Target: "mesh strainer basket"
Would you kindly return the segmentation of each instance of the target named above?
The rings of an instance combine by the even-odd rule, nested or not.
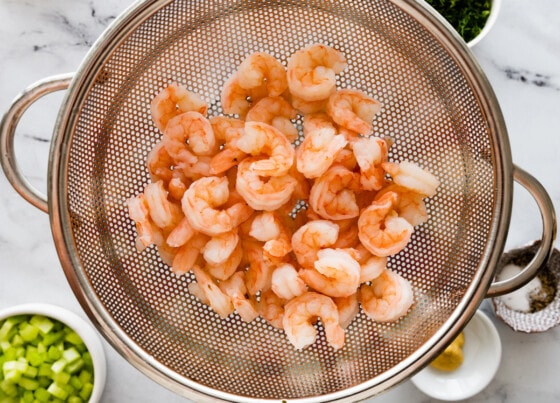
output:
[[[429,362],[468,321],[485,296],[502,294],[526,283],[547,259],[555,236],[554,211],[547,193],[531,176],[513,165],[504,123],[493,92],[467,48],[446,22],[422,2],[377,0],[312,1],[242,0],[236,1],[144,1],[131,6],[98,40],[76,74],[49,78],[31,87],[15,100],[2,123],[2,164],[11,183],[28,201],[49,213],[56,246],[69,283],[82,305],[104,336],[131,363],[163,385],[194,400],[257,401],[265,400],[346,401],[368,398],[409,377]],[[407,249],[390,259],[388,266],[412,282],[416,301],[408,315],[394,324],[374,323],[362,314],[348,327],[345,348],[333,353],[319,322],[317,343],[302,351],[294,350],[283,333],[259,319],[247,324],[234,314],[224,320],[188,293],[187,286],[195,278],[189,274],[176,278],[152,248],[136,251],[134,226],[127,214],[126,199],[139,193],[150,179],[145,164],[146,155],[160,137],[149,116],[149,104],[154,95],[173,80],[186,85],[209,101],[209,115],[222,114],[219,95],[225,80],[248,54],[264,50],[286,63],[289,54],[317,41],[335,47],[345,54],[350,66],[338,77],[337,86],[366,90],[384,105],[373,123],[376,134],[393,137],[390,160],[414,160],[442,180],[437,195],[426,202],[430,220],[415,231]],[[21,176],[13,155],[13,136],[18,119],[29,104],[45,93],[69,87],[58,118],[50,155],[48,201]],[[509,225],[514,178],[531,191],[543,215],[543,237],[540,250],[522,274],[508,282],[491,284],[494,268],[502,252]]]

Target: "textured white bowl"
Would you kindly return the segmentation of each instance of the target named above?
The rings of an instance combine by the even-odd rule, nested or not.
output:
[[[487,20],[485,25],[479,34],[474,38],[466,44],[471,48],[481,41],[490,31],[495,24],[501,7],[502,0],[492,0],[492,4],[490,14]]]
[[[99,402],[105,385],[106,375],[106,361],[104,349],[99,336],[95,329],[88,323],[76,314],[68,310],[58,306],[41,303],[31,303],[27,304],[19,305],[0,310],[0,321],[12,316],[27,314],[38,314],[55,319],[67,325],[71,328],[81,337],[88,349],[92,358],[94,370],[94,379],[93,388],[89,403],[95,403]]]
[[[439,400],[452,401],[466,399],[475,395],[481,391],[490,383],[498,369],[501,358],[501,343],[498,332],[489,318],[478,310],[464,330],[465,343],[463,347],[464,360],[461,366],[454,371],[446,372],[438,370],[429,366],[420,372],[411,379],[415,386],[428,396]]]

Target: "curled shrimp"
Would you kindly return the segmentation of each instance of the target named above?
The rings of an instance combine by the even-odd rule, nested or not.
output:
[[[387,192],[377,200],[374,200],[371,205],[362,211],[358,220],[359,238],[362,244],[374,255],[382,257],[386,257],[400,252],[408,243],[414,229],[412,225],[405,219],[399,216],[393,208],[398,198],[397,194],[393,192]]]
[[[147,166],[151,176],[151,181],[154,182],[161,180],[167,183],[173,178],[173,166],[176,164],[167,151],[162,141],[159,141],[150,151],[147,156]]]
[[[250,264],[246,272],[246,285],[250,295],[255,295],[260,291],[265,291],[271,288],[271,278],[274,266],[264,255],[262,247],[262,243],[253,241],[245,241],[243,244],[243,249],[245,253],[247,262]]]
[[[342,348],[345,340],[345,332],[339,323],[339,315],[336,305],[330,297],[314,292],[307,292],[291,300],[286,304],[282,324],[289,341],[293,344],[296,349],[302,349],[314,343],[317,335],[317,331],[312,323],[319,317],[323,324],[327,341],[331,347],[335,350]]]
[[[356,246],[359,242],[357,223],[357,218],[341,220],[337,221],[337,223],[339,226],[339,233],[338,237],[336,241],[332,246],[334,248],[352,248]]]
[[[320,44],[314,44],[292,54],[287,65],[287,72],[288,86],[291,93],[297,97],[305,101],[317,101],[325,99],[329,97],[336,85],[336,75],[344,70],[347,66],[346,60],[343,54],[339,51],[331,47]]]
[[[276,328],[281,329],[283,328],[284,307],[287,301],[285,299],[281,298],[274,293],[271,288],[261,293],[260,300],[258,304],[258,311],[261,316],[269,323]]]
[[[399,163],[386,162],[382,164],[383,169],[392,176],[393,182],[405,188],[429,197],[434,196],[439,185],[439,180],[431,173],[412,162],[407,161],[403,161]]]
[[[168,193],[164,185],[163,181],[157,181],[146,185],[144,189],[144,198],[148,206],[150,217],[156,226],[162,229],[173,227],[182,219],[182,213],[178,204],[171,202],[168,198]]]
[[[288,87],[286,74],[286,70],[282,63],[271,55],[263,52],[255,52],[250,55],[242,62],[238,68],[237,73],[239,85],[243,88],[248,89],[258,88],[265,86],[269,96],[275,97],[281,95]]]
[[[343,89],[336,92],[330,96],[326,108],[327,112],[334,122],[345,128],[363,135],[368,135],[372,133],[372,121],[374,116],[380,111],[381,107],[380,103],[363,92],[358,90],[347,89]]]
[[[396,272],[386,269],[378,277],[371,281],[371,285],[364,284],[360,287],[359,294],[360,301],[365,313],[372,319],[379,322],[393,322],[406,315],[412,305],[414,300],[414,296],[411,284]]]
[[[231,231],[212,236],[202,249],[203,256],[207,263],[216,266],[225,263],[234,251],[239,243],[239,237],[236,229]]]
[[[296,161],[297,169],[308,178],[317,178],[326,172],[333,163],[339,151],[345,147],[347,142],[343,135],[336,134],[335,130],[328,127],[317,129],[308,133],[305,137],[303,142],[298,148],[296,152]]]
[[[339,325],[345,330],[359,313],[359,305],[357,291],[355,293],[349,296],[345,297],[337,297],[333,298],[334,303],[336,304],[339,315]]]
[[[247,158],[239,163],[237,172],[236,189],[243,198],[253,209],[270,211],[278,209],[288,201],[295,189],[297,183],[295,179],[289,175],[268,177],[260,177],[252,168],[254,163],[258,162],[259,158]]]
[[[378,199],[384,194],[388,192],[394,192],[398,195],[398,199],[394,207],[399,216],[406,219],[411,225],[415,227],[427,221],[428,217],[427,209],[424,200],[424,195],[395,184],[390,184],[382,189],[376,194],[375,198]]]
[[[243,159],[248,155],[240,150],[237,146],[237,142],[243,133],[245,122],[240,119],[221,116],[211,117],[210,122],[215,134],[221,148],[212,158],[210,162],[210,170],[212,175],[222,174],[239,163]]]
[[[183,217],[181,220],[173,229],[168,235],[166,239],[166,243],[172,247],[181,247],[186,243],[194,236],[196,231],[191,226],[187,217]]]
[[[361,266],[360,275],[360,283],[370,282],[379,276],[387,267],[387,257],[380,257],[371,255],[367,259]]]
[[[360,183],[363,189],[368,190],[380,190],[385,184],[385,172],[381,165],[388,160],[388,149],[386,141],[377,137],[359,137],[352,142],[351,146],[358,165],[360,168]]]
[[[241,264],[243,260],[243,249],[240,243],[238,243],[233,250],[229,255],[222,263],[214,264],[206,261],[205,269],[208,273],[218,280],[225,280],[229,278],[237,271]]]
[[[201,250],[207,242],[209,238],[205,235],[200,233],[195,233],[189,240],[178,248],[171,264],[172,271],[179,276],[185,274],[197,264],[203,263],[201,257]]]
[[[273,292],[281,298],[289,300],[298,296],[307,291],[307,287],[304,281],[298,276],[298,272],[292,264],[285,263],[273,269],[271,281],[271,288]]]
[[[247,295],[247,289],[245,285],[245,273],[242,271],[238,271],[226,280],[220,282],[218,286],[225,294],[231,297],[234,309],[235,309],[243,321],[250,322],[257,318],[259,314],[254,300]]]
[[[305,268],[312,268],[317,258],[317,253],[323,248],[333,245],[337,239],[339,231],[339,227],[337,224],[327,220],[315,220],[305,224],[295,231],[292,237],[292,247],[297,260],[300,265]]]
[[[164,132],[169,121],[174,117],[185,112],[194,111],[206,116],[208,108],[207,104],[200,96],[193,92],[189,91],[186,87],[173,82],[167,87],[158,93],[153,99],[150,106],[152,119],[161,132]]]
[[[262,176],[282,176],[288,173],[294,162],[295,152],[291,144],[284,134],[272,126],[261,122],[246,122],[244,132],[237,142],[237,147],[244,152],[256,156],[266,156],[269,158],[261,158],[252,161],[251,170],[256,174]]]
[[[301,269],[300,276],[311,288],[328,296],[335,297],[346,297],[355,293],[360,285],[360,273],[361,269],[359,264],[346,250],[328,248],[317,251],[317,259],[314,263],[314,269]]]
[[[228,181],[227,177],[204,177],[193,182],[182,198],[182,208],[185,215],[194,229],[208,235],[212,236],[217,235],[231,231],[235,228],[242,222],[249,218],[253,211],[246,203],[239,202],[223,209],[218,209],[228,201],[229,195]]]
[[[296,110],[302,114],[311,114],[318,113],[326,111],[326,105],[328,101],[328,96],[324,99],[313,101],[307,101],[300,98],[290,93],[290,101],[292,105]],[[332,88],[331,94],[335,92],[335,88]]]
[[[298,131],[291,121],[297,117],[297,112],[288,101],[281,97],[267,97],[258,101],[248,112],[245,118],[246,122],[253,121],[266,123],[274,127],[284,134],[290,142],[298,138]]]
[[[280,258],[290,253],[292,249],[291,240],[291,236],[275,212],[265,211],[255,216],[251,224],[249,235],[258,240],[264,242],[263,249],[266,256],[273,258]]]
[[[224,293],[218,286],[211,276],[207,274],[204,270],[197,266],[193,266],[192,270],[199,285],[199,289],[204,295],[206,300],[210,306],[220,317],[225,318],[234,311],[233,303],[231,297]]]
[[[240,84],[238,74],[234,73],[224,84],[221,94],[221,103],[224,113],[229,114],[235,114],[244,117],[254,103],[268,95],[266,87],[265,85],[249,89],[243,88]]]
[[[359,207],[356,201],[355,191],[359,190],[359,175],[340,165],[332,165],[328,170],[315,181],[310,191],[309,204],[315,212],[325,219],[336,220],[348,219],[356,217],[360,214]]]
[[[163,141],[166,149],[171,157],[177,162],[192,163],[196,163],[196,158],[193,158],[193,152],[195,156],[206,156],[212,154],[216,146],[216,140],[209,120],[198,112],[185,112],[171,119],[168,123],[164,132]]]
[[[154,233],[152,223],[150,217],[148,205],[143,194],[142,193],[137,196],[127,199],[127,205],[130,218],[135,222],[137,233],[136,244],[138,249],[141,250],[154,243]]]

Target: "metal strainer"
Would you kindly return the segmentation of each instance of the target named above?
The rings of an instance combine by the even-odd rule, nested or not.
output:
[[[548,257],[555,234],[554,208],[545,190],[528,174],[513,166],[505,126],[493,92],[465,45],[446,23],[421,1],[384,0],[302,1],[259,0],[247,1],[167,1],[140,1],[119,17],[97,42],[75,75],[47,79],[22,94],[5,116],[2,127],[2,163],[9,180],[26,199],[50,214],[54,238],[65,273],[80,303],[112,345],[135,366],[165,386],[196,401],[208,400],[253,401],[261,400],[350,401],[374,395],[412,375],[431,360],[469,320],[485,296],[505,293],[527,282]],[[285,63],[291,53],[317,41],[335,47],[344,53],[350,65],[338,78],[338,86],[362,89],[381,101],[383,109],[373,122],[375,133],[395,139],[390,160],[413,160],[436,175],[442,183],[436,196],[426,201],[430,219],[416,230],[407,249],[389,260],[389,267],[411,280],[416,298],[411,312],[397,323],[375,323],[362,314],[348,327],[346,345],[336,353],[327,345],[321,324],[317,343],[302,351],[294,350],[283,333],[258,319],[247,325],[235,314],[224,320],[186,291],[194,276],[175,277],[153,249],[135,250],[135,228],[127,213],[125,199],[140,192],[150,179],[145,164],[146,155],[160,137],[150,118],[149,103],[155,94],[173,80],[186,85],[209,102],[209,115],[222,114],[219,95],[224,82],[246,56],[255,51],[266,51]],[[69,86],[57,123],[50,157],[48,202],[21,177],[13,157],[13,137],[17,121],[27,106],[42,94]],[[519,278],[490,286],[496,264],[502,252],[509,225],[514,178],[530,190],[540,207],[544,222],[541,249]]]

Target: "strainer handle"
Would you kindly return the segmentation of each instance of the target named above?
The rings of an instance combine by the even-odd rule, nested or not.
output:
[[[0,124],[0,148],[1,164],[7,178],[15,190],[25,199],[30,203],[44,212],[48,212],[48,205],[47,196],[42,193],[38,190],[23,176],[17,163],[14,151],[14,138],[17,126],[21,117],[28,107],[43,96],[52,92],[67,89],[74,74],[70,73],[48,77],[33,84],[27,88],[14,99],[9,109],[4,115]]]
[[[553,203],[549,195],[545,189],[535,178],[525,171],[514,165],[514,180],[526,188],[535,200],[539,208],[543,222],[543,228],[542,239],[535,255],[526,267],[519,273],[515,276],[509,279],[492,283],[487,293],[487,297],[495,297],[509,293],[523,286],[536,276],[540,268],[546,264],[553,250],[553,245],[557,228],[555,211]]]

